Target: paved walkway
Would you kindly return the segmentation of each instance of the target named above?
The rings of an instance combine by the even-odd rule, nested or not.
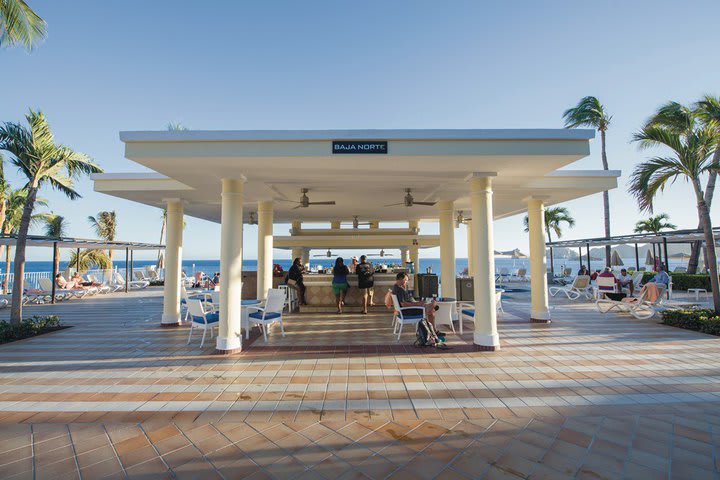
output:
[[[0,347],[0,478],[186,478],[660,478],[719,478],[720,339],[618,315],[600,315],[588,304],[556,303],[552,325],[528,324],[526,299],[520,295],[506,303],[506,313],[500,324],[502,351],[489,353],[382,348],[351,348],[341,341],[332,348],[318,348],[331,340],[324,336],[298,349],[279,349],[258,339],[244,354],[226,357],[212,355],[214,341],[199,350],[199,336],[187,347],[187,329],[159,329],[161,303],[158,290],[27,308],[26,315],[55,312],[74,328]],[[385,335],[390,319],[383,314],[347,316],[347,322],[366,321],[375,336]],[[288,317],[286,342],[305,322],[322,323],[323,317]],[[400,343],[411,344],[411,332]]]

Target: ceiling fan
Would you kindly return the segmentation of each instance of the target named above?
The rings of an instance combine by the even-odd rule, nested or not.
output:
[[[311,205],[335,205],[337,202],[333,201],[311,202],[307,194],[310,190],[307,188],[301,188],[301,195],[299,203],[295,201],[282,199],[284,201],[295,203],[298,203],[298,206],[294,207],[293,209],[303,208],[307,208]]]
[[[406,194],[404,197],[403,202],[394,204],[384,205],[385,207],[403,205],[406,207],[411,207],[415,205],[434,206],[436,202],[429,202],[415,201],[410,188],[405,189]]]
[[[357,215],[356,214],[353,218],[352,225],[353,229],[358,229],[360,225],[371,225],[371,222],[360,222]],[[347,222],[342,222],[345,223]]]
[[[455,222],[456,224],[456,228],[460,226],[458,225],[465,224],[466,224],[473,219],[466,217],[465,218],[462,211],[460,210],[457,215],[456,218]]]
[[[370,253],[366,255],[368,256],[375,256],[384,257],[386,253],[385,253],[384,249],[380,249],[382,250],[378,253]]]
[[[325,257],[329,258],[332,257],[332,253],[331,250],[327,250],[327,251],[325,254],[313,255],[313,257]]]

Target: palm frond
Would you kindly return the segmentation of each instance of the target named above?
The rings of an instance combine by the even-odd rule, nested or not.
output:
[[[595,128],[601,131],[607,130],[612,117],[606,114],[604,107],[596,97],[592,96],[586,96],[580,100],[578,104],[574,107],[566,110],[562,115],[565,123],[565,128],[576,128],[582,126],[586,126]]]
[[[653,200],[657,194],[665,188],[668,182],[674,182],[677,177],[681,175],[685,175],[685,171],[682,165],[677,159],[670,157],[654,157],[636,166],[631,176],[629,191],[637,200],[641,210],[652,212]]]
[[[694,128],[696,121],[696,115],[694,111],[688,107],[674,101],[669,101],[659,107],[655,114],[647,120],[645,127],[658,127],[667,128],[679,133],[685,133],[690,131]]]
[[[36,43],[47,36],[46,22],[40,17],[22,0],[2,0],[0,3],[0,47],[12,46],[17,45],[24,47],[26,50],[31,51]]]

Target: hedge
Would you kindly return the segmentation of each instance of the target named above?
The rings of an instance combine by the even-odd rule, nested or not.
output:
[[[720,336],[720,316],[716,315],[714,310],[708,309],[694,309],[690,310],[667,310],[662,313],[662,323],[666,325],[697,331],[711,335]]]
[[[14,325],[6,321],[0,321],[0,343],[6,343],[27,338],[65,328],[61,323],[59,317],[55,315],[47,316],[35,316],[22,320],[19,325]]]
[[[711,290],[709,275],[701,274],[673,273],[671,272],[668,274],[672,277],[673,287],[674,290],[687,290],[690,288],[703,288],[710,292]],[[648,282],[655,274],[654,272],[644,272],[642,283]]]

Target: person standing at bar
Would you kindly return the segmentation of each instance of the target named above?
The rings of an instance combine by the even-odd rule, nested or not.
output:
[[[303,282],[303,277],[304,269],[300,257],[294,259],[293,263],[289,270],[286,282],[288,286],[296,289],[298,293],[298,299],[299,305],[307,305],[305,298],[306,287]]]
[[[363,254],[360,258],[360,262],[356,267],[355,272],[358,277],[358,287],[362,293],[363,299],[363,307],[362,314],[368,314],[368,305],[373,306],[374,276],[374,266],[366,261],[367,257]]]
[[[345,265],[342,257],[338,257],[335,262],[332,272],[333,274],[332,285],[332,289],[336,299],[337,311],[338,314],[342,314],[342,308],[344,305],[345,296],[349,287],[347,277],[350,272],[347,266]]]

